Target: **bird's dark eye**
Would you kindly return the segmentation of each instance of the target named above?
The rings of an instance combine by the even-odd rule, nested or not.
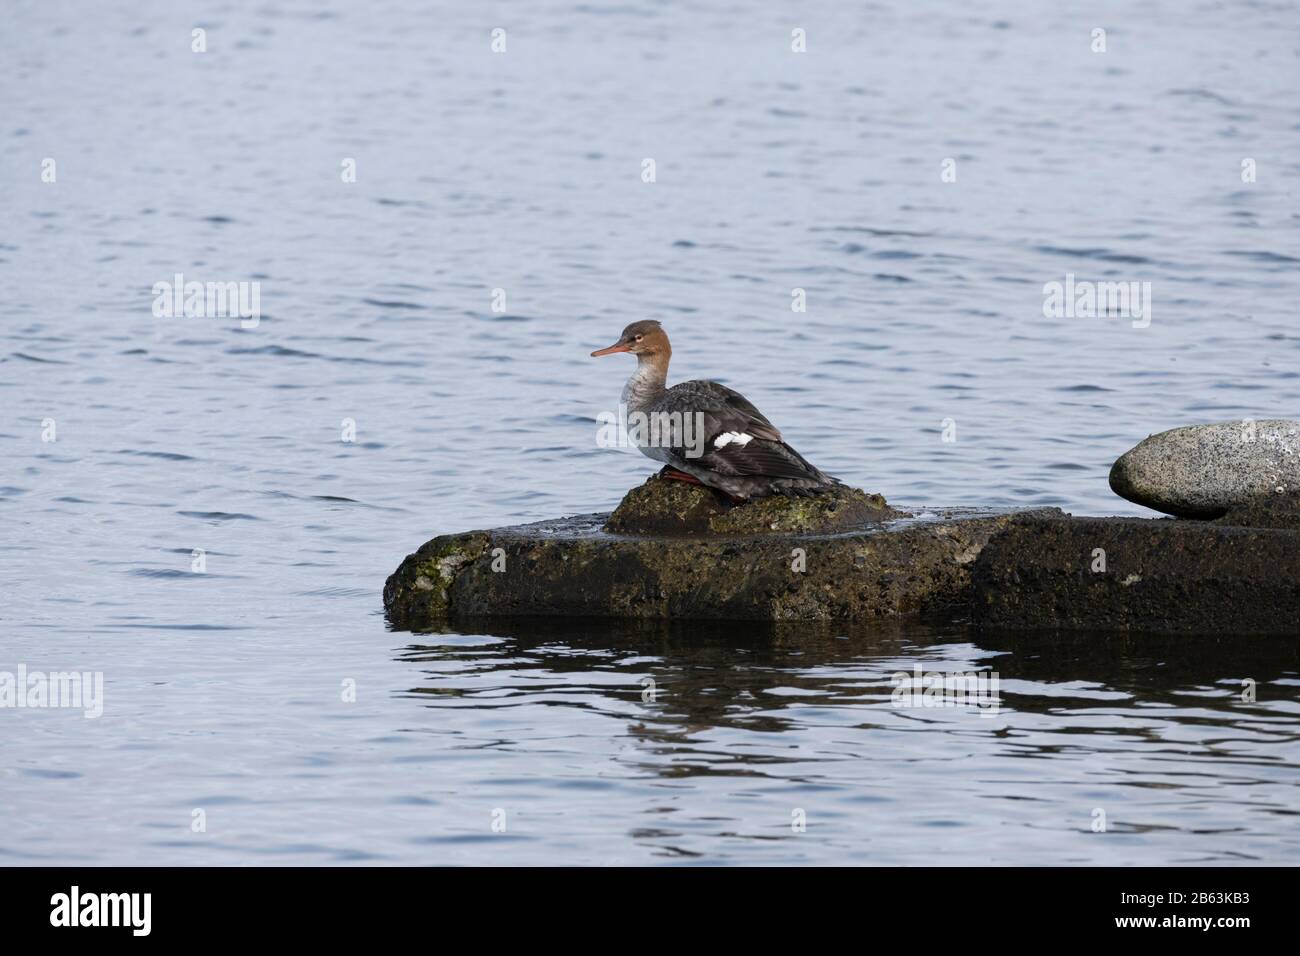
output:
[[[640,343],[643,339],[643,335],[636,335],[635,337],[635,341]]]

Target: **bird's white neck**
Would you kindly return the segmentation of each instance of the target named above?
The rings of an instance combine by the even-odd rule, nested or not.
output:
[[[642,410],[654,401],[665,389],[669,355],[657,354],[655,355],[639,355],[637,367],[628,380],[623,390],[622,399],[630,411]]]

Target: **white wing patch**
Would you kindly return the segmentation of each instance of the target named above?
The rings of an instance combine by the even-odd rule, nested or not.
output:
[[[715,439],[714,445],[715,449],[720,449],[733,442],[743,447],[753,440],[753,436],[742,432],[726,432],[718,435]]]

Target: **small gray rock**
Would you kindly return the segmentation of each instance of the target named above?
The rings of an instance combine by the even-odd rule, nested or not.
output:
[[[1282,419],[1185,426],[1152,435],[1121,456],[1112,467],[1109,478],[1110,487],[1118,495],[1136,503],[1178,517],[1217,518],[1233,507],[1270,495],[1294,495],[1300,492],[1300,422]]]

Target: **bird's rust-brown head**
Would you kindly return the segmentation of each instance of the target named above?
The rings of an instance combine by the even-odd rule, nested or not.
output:
[[[626,327],[615,344],[591,353],[592,357],[627,352],[640,356],[644,355],[653,357],[664,356],[672,353],[668,338],[657,320],[643,320],[631,324]]]

